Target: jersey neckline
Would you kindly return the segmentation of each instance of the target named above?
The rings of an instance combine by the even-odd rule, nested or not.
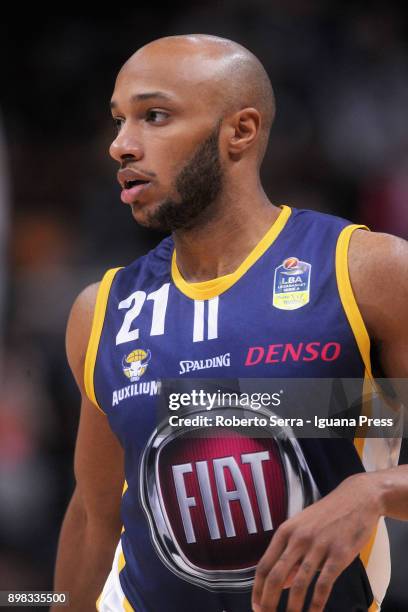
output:
[[[183,294],[192,299],[197,300],[204,300],[213,298],[218,296],[233,286],[262,256],[275,241],[284,228],[293,210],[289,206],[281,205],[282,211],[267,232],[239,266],[235,271],[229,274],[205,281],[189,283],[182,276],[178,268],[176,260],[176,250],[174,247],[171,263],[171,273],[172,279],[175,285]]]

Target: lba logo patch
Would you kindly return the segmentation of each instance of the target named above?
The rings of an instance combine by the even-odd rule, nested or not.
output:
[[[289,257],[284,260],[282,264],[275,269],[273,293],[273,306],[279,309],[286,310],[292,310],[297,309],[307,304],[310,299],[310,288],[311,264],[300,260],[295,257]]]

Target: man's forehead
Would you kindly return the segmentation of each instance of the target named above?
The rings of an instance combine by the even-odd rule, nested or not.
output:
[[[117,78],[117,83],[132,80],[155,80],[167,85],[186,82],[190,83],[205,82],[210,82],[218,76],[226,62],[226,58],[203,52],[193,52],[187,53],[187,49],[178,47],[143,49],[133,55],[122,67]]]
[[[220,65],[215,62],[213,58],[196,54],[189,56],[182,54],[170,56],[164,53],[139,53],[131,57],[122,68],[117,76],[113,98],[126,93],[128,97],[141,95],[146,92],[159,91],[171,97],[184,96],[211,95],[219,88]]]

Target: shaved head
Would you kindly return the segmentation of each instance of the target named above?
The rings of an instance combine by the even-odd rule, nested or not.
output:
[[[260,188],[259,169],[264,156],[275,111],[273,90],[267,74],[261,63],[250,51],[233,41],[209,35],[195,34],[162,38],[146,45],[134,53],[121,68],[117,76],[111,102],[111,109],[117,134],[110,147],[110,154],[122,166],[122,201],[129,204],[138,223],[154,228],[174,231],[185,230],[211,223],[223,214],[228,202],[243,198],[246,189],[248,202]]]
[[[197,95],[204,96],[219,118],[247,107],[253,107],[259,111],[261,118],[260,132],[257,144],[260,162],[264,155],[275,114],[275,100],[271,82],[265,69],[256,56],[242,45],[228,39],[204,34],[193,34],[189,35],[171,36],[152,41],[134,53],[123,66],[118,76],[129,70],[146,62],[146,66],[160,57],[166,59],[166,70],[171,72],[172,66],[177,69],[178,79],[188,81],[189,86],[195,88]]]

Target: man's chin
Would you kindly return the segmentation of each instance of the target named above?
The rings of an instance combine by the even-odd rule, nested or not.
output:
[[[163,232],[171,231],[171,229],[164,223],[159,214],[160,204],[152,205],[145,205],[143,206],[137,202],[131,205],[133,218],[139,225],[147,229]]]
[[[169,199],[156,204],[151,203],[143,205],[139,203],[132,204],[132,213],[134,218],[138,224],[146,228],[162,232],[172,232],[178,230],[191,230],[203,222],[211,211],[206,207],[200,210],[196,209],[188,202],[181,202]]]

